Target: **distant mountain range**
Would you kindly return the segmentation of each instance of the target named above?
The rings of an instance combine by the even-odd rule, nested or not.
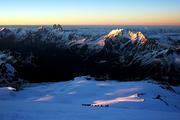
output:
[[[167,81],[175,84],[179,83],[180,73],[180,44],[179,40],[173,40],[170,38],[168,39],[172,41],[170,45],[168,40],[163,40],[166,42],[159,41],[162,36],[153,36],[147,37],[141,32],[133,32],[121,29],[112,30],[109,34],[105,35],[99,35],[85,34],[75,31],[67,30],[63,30],[57,26],[56,28],[50,27],[39,27],[38,29],[6,28],[0,28],[0,51],[7,51],[0,54],[5,55],[10,54],[15,62],[4,61],[8,63],[13,66],[16,70],[20,78],[28,80],[32,82],[53,81],[58,81],[71,79],[76,76],[83,75],[90,75],[95,77],[98,79],[137,80],[143,79],[149,77],[161,81]]]

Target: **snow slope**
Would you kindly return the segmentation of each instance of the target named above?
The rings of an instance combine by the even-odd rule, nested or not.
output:
[[[13,91],[13,89],[9,87],[5,88],[0,88],[0,119],[3,120],[57,120],[93,120],[99,119],[112,120],[120,119],[127,120],[139,120],[143,119],[166,120],[180,120],[180,87],[173,87],[170,90],[164,89],[166,87],[153,82],[150,80],[146,81],[130,82],[104,81],[87,80],[87,77],[77,77],[70,81],[64,82],[54,83],[34,84],[30,85],[23,90],[18,92]],[[81,104],[91,104],[91,106],[84,106]],[[109,105],[109,107],[105,107],[104,105]]]

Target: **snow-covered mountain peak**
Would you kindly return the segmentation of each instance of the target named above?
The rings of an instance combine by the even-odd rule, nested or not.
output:
[[[0,28],[0,32],[4,31],[5,30],[7,29],[4,27],[2,28]]]
[[[133,42],[131,43],[136,43],[138,41],[143,45],[147,43],[148,41],[148,40],[142,32],[133,32],[129,31],[129,32],[123,29],[115,29],[113,30],[106,35],[102,37],[104,38],[98,40],[100,41],[97,42],[99,46],[103,47],[104,45],[105,47],[106,42],[108,42],[110,40],[116,40],[123,43],[125,42],[125,43],[129,41],[129,40]],[[117,37],[121,37],[121,39],[120,39]]]
[[[143,33],[141,32],[134,32],[130,31],[128,32],[123,29],[115,29],[113,30],[106,35],[105,34],[104,39],[109,40],[110,39],[114,39],[114,38],[122,36],[123,38],[127,38],[131,40],[133,42],[137,41],[141,41],[142,45],[143,44],[147,43],[148,40],[147,39]]]
[[[145,35],[141,32],[136,32],[136,33],[129,31],[128,35],[129,37],[133,42],[139,40],[137,41],[141,41],[141,44],[146,44],[148,40],[146,39]]]
[[[0,28],[0,32],[5,33],[11,32],[10,31],[8,28],[4,27],[2,28]]]
[[[114,30],[113,30],[108,34],[105,36],[103,37],[106,39],[112,39],[120,35],[122,35],[124,30],[122,29],[116,29]]]

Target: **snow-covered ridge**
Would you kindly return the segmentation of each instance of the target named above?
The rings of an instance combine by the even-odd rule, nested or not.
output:
[[[126,31],[122,29],[117,29],[110,31],[107,35],[101,36],[95,35],[88,35],[82,34],[78,32],[72,31],[68,31],[60,29],[48,27],[39,27],[38,29],[34,30],[28,30],[19,28],[15,29],[13,29],[1,28],[0,35],[0,42],[4,40],[6,41],[8,40],[16,42],[27,42],[34,43],[39,41],[47,44],[52,43],[57,45],[54,46],[59,47],[63,47],[67,49],[70,49],[75,47],[79,49],[87,47],[89,52],[89,53],[96,52],[100,52],[103,48],[107,48],[111,43],[112,47],[117,46],[121,48],[125,48],[125,49],[130,45],[132,46],[134,43],[134,46],[145,46],[144,50],[145,49],[148,50],[151,46],[152,50],[158,47],[157,42],[158,41],[154,41],[147,39],[147,37],[141,32],[136,32]]]
[[[0,31],[0,39],[4,39],[10,37],[15,37],[15,41],[24,41],[28,39],[32,39],[32,43],[38,36],[39,38],[38,40],[48,43],[54,43],[59,44],[56,46],[62,46],[62,44],[67,47],[69,46],[78,45],[81,47],[86,45],[93,49],[98,47],[99,48],[103,48],[100,46],[104,46],[106,44],[102,42],[109,39],[113,39],[119,37],[117,36],[122,36],[123,38],[127,38],[133,41],[141,41],[142,45],[143,44],[147,43],[148,40],[146,36],[141,32],[125,31],[127,30],[121,29],[115,29],[111,31],[106,35],[101,36],[97,35],[85,34],[77,31],[65,30],[54,27],[45,27],[41,26],[36,29],[31,29],[13,28],[1,28]],[[94,44],[97,47],[93,47]]]
[[[12,41],[19,42],[23,41],[25,42],[27,41],[36,42],[40,41],[48,44],[51,43],[56,44],[56,46],[68,48],[71,48],[75,46],[79,48],[88,47],[89,50],[92,51],[98,52],[106,45],[104,44],[108,44],[108,40],[116,39],[121,36],[124,39],[126,39],[126,41],[130,40],[134,42],[139,41],[141,41],[141,44],[145,44],[148,41],[144,35],[140,32],[135,33],[130,31],[126,31],[122,29],[117,29],[113,30],[108,34],[103,36],[93,35],[86,35],[78,32],[72,31],[68,31],[51,27],[40,27],[35,30],[34,29],[32,30],[20,29],[22,28],[13,29],[1,28],[0,33],[0,41],[4,39],[11,39],[9,40],[15,39]],[[120,42],[123,40],[119,41]]]
[[[67,30],[58,29],[53,27],[54,28],[48,27],[43,27],[43,26],[36,29],[28,30],[20,28],[13,29],[1,28],[0,31],[0,39],[2,39],[10,37],[15,37],[15,41],[23,41],[29,39],[30,36],[32,40],[32,41],[38,37],[39,37],[39,40],[48,43],[55,43],[59,45],[60,46],[65,45],[66,47],[76,45],[83,46],[87,45],[91,49],[98,48],[96,47],[91,47],[93,43],[95,46],[99,46],[99,48],[103,48],[100,46],[104,46],[105,45],[105,41],[103,44],[103,41],[111,39],[114,39],[120,36],[129,39],[133,41],[141,41],[142,44],[145,44],[148,40],[142,32],[138,32],[126,31],[123,29],[116,29],[111,31],[106,35],[102,36],[92,35],[86,35],[79,32]]]

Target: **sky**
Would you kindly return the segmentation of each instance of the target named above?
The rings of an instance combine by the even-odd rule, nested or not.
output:
[[[180,25],[180,0],[0,0],[0,24],[3,25],[49,25],[53,24],[74,25]]]

